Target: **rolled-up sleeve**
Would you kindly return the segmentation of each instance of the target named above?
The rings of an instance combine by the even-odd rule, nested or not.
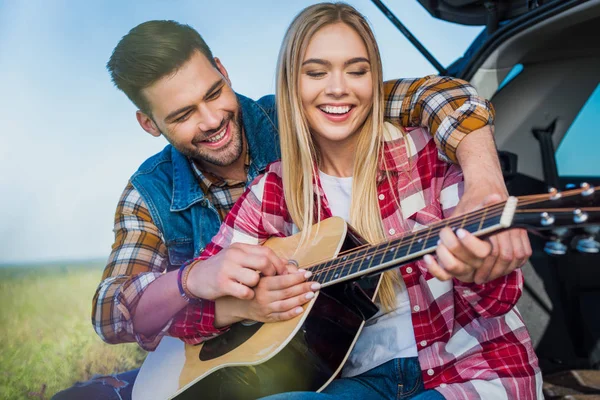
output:
[[[154,223],[143,200],[133,186],[129,182],[119,201],[115,215],[114,228],[115,240],[100,283],[93,298],[92,311],[92,323],[96,332],[105,342],[113,344],[117,343],[136,342],[145,350],[154,350],[169,328],[170,322],[151,338],[135,333],[133,326],[133,316],[142,294],[147,287],[165,272],[167,263],[166,249],[159,231]]]
[[[467,82],[456,78],[432,76],[416,79],[401,79],[389,81],[384,84],[385,99],[385,115],[387,119],[396,120],[401,126],[419,126],[427,128],[433,135],[438,149],[439,156],[443,161],[456,162],[456,151],[460,142],[469,133],[487,125],[492,125],[494,121],[494,109],[490,102],[477,94],[476,90]]]

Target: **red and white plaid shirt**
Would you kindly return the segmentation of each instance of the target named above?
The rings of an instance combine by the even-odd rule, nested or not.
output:
[[[170,328],[171,320],[156,334],[147,336],[135,331],[133,321],[137,306],[147,287],[166,272],[168,256],[163,234],[154,221],[142,196],[129,182],[120,199],[115,213],[114,224],[115,239],[110,256],[92,303],[92,323],[98,335],[107,343],[137,342],[143,349],[153,351]],[[457,146],[468,133],[493,123],[494,113],[491,103],[479,96],[469,83],[455,78],[431,76],[418,79],[398,79],[384,83],[385,105],[384,117],[402,126],[424,126],[433,134],[441,159],[456,161]],[[220,180],[213,181],[196,168],[199,186],[223,219],[244,191],[244,185]],[[206,313],[210,314],[212,305],[208,303]]]
[[[427,389],[435,388],[447,399],[542,399],[542,378],[528,332],[515,306],[521,294],[523,281],[521,270],[482,285],[464,283],[457,280],[442,282],[431,275],[422,260],[401,267],[400,271],[406,285],[411,305],[413,326],[424,383]],[[451,214],[462,192],[462,175],[459,168],[439,160],[435,144],[430,134],[422,128],[409,130],[406,138],[393,128],[384,145],[384,159],[380,163],[381,173],[378,178],[378,197],[386,235],[390,238],[438,221]],[[235,242],[260,244],[273,236],[286,237],[293,233],[295,227],[287,211],[281,178],[281,166],[279,162],[270,165],[264,175],[258,177],[229,213],[219,232],[200,257],[205,260]],[[200,304],[188,306],[175,317],[169,333],[192,345],[217,335],[222,331],[214,327],[214,302],[204,301]],[[315,189],[323,204],[321,219],[332,216],[317,177]],[[385,179],[385,169],[391,179]]]

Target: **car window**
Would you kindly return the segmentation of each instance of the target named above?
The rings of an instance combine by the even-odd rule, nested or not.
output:
[[[598,129],[598,125],[600,117],[600,84],[599,84],[584,105],[563,138],[556,152],[556,158],[558,170],[560,176],[600,176],[600,162],[597,151],[600,147],[600,133]]]

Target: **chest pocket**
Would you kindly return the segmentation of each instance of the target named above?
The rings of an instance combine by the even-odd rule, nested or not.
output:
[[[168,271],[179,268],[182,264],[191,259],[194,258],[194,247],[192,242],[177,242],[169,245],[168,248],[168,253],[170,268],[169,266]]]

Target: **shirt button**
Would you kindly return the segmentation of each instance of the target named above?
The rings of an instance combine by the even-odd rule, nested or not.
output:
[[[429,376],[433,376],[434,375],[434,371],[433,369],[429,369],[428,368],[427,373]]]
[[[413,311],[416,312],[420,311],[420,307],[417,305],[416,305],[413,307]]]
[[[445,388],[447,385],[448,384],[442,383],[440,384],[440,388]]]
[[[471,295],[473,292],[469,289],[464,289],[463,291],[463,295],[468,296],[466,295]]]
[[[383,194],[381,194],[378,196],[379,200],[384,200],[385,199],[385,195]]]
[[[411,267],[407,267],[406,269],[406,273],[410,273],[409,274],[413,272],[412,268]]]
[[[394,235],[396,232],[394,228],[393,228],[388,231],[390,235]]]
[[[424,340],[420,342],[420,344],[423,348],[424,347],[427,345],[427,341]]]

